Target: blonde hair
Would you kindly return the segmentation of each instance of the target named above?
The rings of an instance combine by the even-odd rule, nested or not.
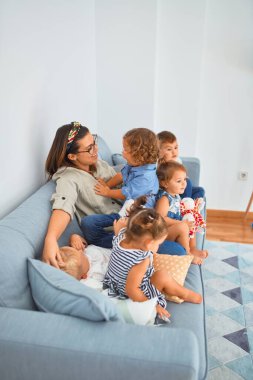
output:
[[[60,269],[77,279],[80,280],[82,275],[82,269],[80,263],[76,254],[76,250],[74,248],[67,246],[65,246],[60,248],[61,257],[65,264],[66,265]]]
[[[181,164],[180,163],[173,160],[169,160],[171,161],[161,163],[158,167],[157,170],[157,175],[159,182],[161,188],[163,188],[162,183],[170,181],[176,171],[182,171],[186,173],[187,172],[185,167]]]
[[[135,162],[139,165],[143,165],[157,162],[159,150],[156,136],[154,132],[146,128],[135,128],[125,133],[123,137],[130,149],[130,152]]]

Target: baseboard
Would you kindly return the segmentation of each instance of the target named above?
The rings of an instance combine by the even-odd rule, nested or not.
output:
[[[246,212],[244,211],[239,211],[223,210],[207,209],[207,219],[208,217],[219,218],[231,218],[244,219],[246,215]],[[253,212],[249,212],[247,215],[246,219],[252,219],[253,217]]]

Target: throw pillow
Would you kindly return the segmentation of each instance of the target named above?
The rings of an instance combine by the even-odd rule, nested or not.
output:
[[[187,273],[192,261],[193,257],[192,255],[187,255],[179,256],[175,255],[159,254],[154,254],[153,256],[154,264],[153,262],[155,271],[157,270],[166,269],[179,284],[183,286],[184,284]],[[185,301],[182,299],[176,296],[165,294],[167,300],[177,303],[181,303]]]
[[[122,320],[116,306],[104,295],[82,284],[71,276],[60,270],[38,260],[28,258],[28,274],[33,298],[39,310],[47,312],[69,315],[93,321],[107,321]]]

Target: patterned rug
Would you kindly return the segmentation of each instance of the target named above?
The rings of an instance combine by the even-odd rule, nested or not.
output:
[[[208,380],[238,380],[242,379],[253,380],[253,245],[223,242],[215,242],[207,241],[205,247],[209,252],[209,256],[202,267],[205,286],[206,317],[208,341],[209,363]]]

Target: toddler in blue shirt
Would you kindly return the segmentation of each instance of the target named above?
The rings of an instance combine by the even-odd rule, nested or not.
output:
[[[118,173],[106,182],[100,177],[94,189],[95,193],[99,195],[121,201],[126,201],[133,200],[143,195],[147,195],[147,200],[146,207],[154,207],[155,203],[155,197],[159,188],[159,184],[156,172],[156,164],[158,157],[158,148],[157,139],[155,133],[148,129],[144,128],[136,128],[127,132],[123,138],[123,157],[126,159],[127,163],[122,169],[120,173]],[[82,231],[88,243],[107,248],[111,248],[112,244],[113,232],[107,229],[113,225],[114,220],[118,220],[122,215],[116,213],[106,215],[90,215],[82,218],[81,223]],[[116,188],[120,185],[123,185],[119,188]]]

